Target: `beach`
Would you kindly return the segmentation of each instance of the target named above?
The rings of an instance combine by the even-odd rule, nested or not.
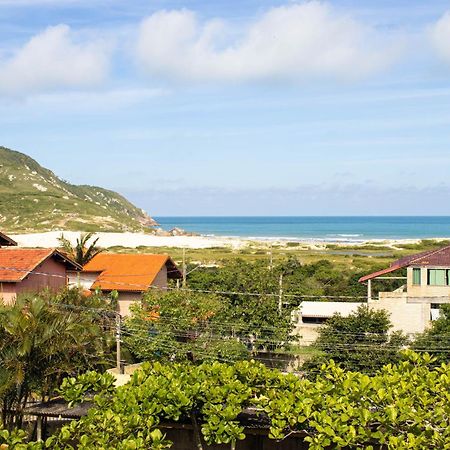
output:
[[[287,246],[294,242],[305,249],[318,250],[323,249],[330,244],[337,245],[344,248],[348,246],[362,246],[370,244],[393,248],[397,245],[418,243],[421,239],[371,239],[359,242],[325,241],[310,239],[306,240],[290,239],[262,239],[239,237],[201,236],[161,236],[143,233],[121,232],[99,232],[94,235],[99,238],[98,245],[104,248],[120,247],[127,248],[152,247],[165,247],[195,249],[202,249],[218,247],[228,247],[234,249],[240,249],[250,246],[256,247]],[[58,247],[60,244],[58,240],[62,233],[61,231],[52,231],[48,232],[10,235],[21,247]],[[65,231],[63,236],[74,243],[79,236],[81,232]]]

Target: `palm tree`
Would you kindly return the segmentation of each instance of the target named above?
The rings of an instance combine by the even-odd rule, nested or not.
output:
[[[94,233],[90,232],[88,233],[82,233],[79,238],[77,238],[75,247],[62,233],[58,239],[63,250],[69,257],[82,266],[83,266],[88,262],[95,256],[104,250],[96,245],[100,237],[97,237],[92,243],[88,244],[88,241],[93,237]]]
[[[0,407],[2,414],[0,421],[8,428],[21,426],[23,409],[31,398],[38,398],[45,401],[54,395],[64,377],[102,366],[109,351],[111,335],[102,331],[99,317],[84,309],[70,308],[63,304],[47,300],[44,295],[26,295],[17,299],[14,305],[8,306],[0,305]]]

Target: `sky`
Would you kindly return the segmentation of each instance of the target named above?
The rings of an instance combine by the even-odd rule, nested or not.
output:
[[[118,191],[154,216],[201,215],[450,215],[450,0],[337,0],[323,1],[217,0],[0,0],[0,145],[26,153],[71,183],[97,185]]]

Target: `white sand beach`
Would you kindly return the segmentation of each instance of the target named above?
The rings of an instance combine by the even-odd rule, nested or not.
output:
[[[272,245],[284,246],[290,241],[283,239],[273,239],[273,240],[249,238],[210,236],[160,236],[142,233],[122,232],[98,232],[95,236],[99,238],[98,245],[105,248],[120,246],[125,248],[150,247],[193,248],[197,249],[217,247],[227,247],[238,249],[251,245],[265,247]],[[421,239],[410,239],[388,240],[375,239],[362,242],[320,241],[316,240],[299,241],[292,239],[306,249],[318,250],[324,249],[327,244],[332,244],[344,247],[349,246],[357,246],[370,244],[387,246],[393,248],[400,244],[415,244]],[[55,247],[59,246],[58,238],[62,235],[60,230],[40,233],[9,235],[22,247]],[[65,231],[63,235],[73,243],[80,236],[80,232]]]
[[[201,248],[224,247],[240,248],[247,245],[249,241],[245,239],[221,237],[193,236],[160,236],[142,233],[123,232],[99,232],[94,235],[99,238],[98,245],[105,248],[119,246],[129,248],[134,248],[142,246],[149,247]],[[58,238],[62,235],[62,231],[50,231],[50,232],[10,235],[21,247],[55,247],[59,246]],[[80,232],[68,231],[63,231],[64,237],[74,243],[80,235]]]

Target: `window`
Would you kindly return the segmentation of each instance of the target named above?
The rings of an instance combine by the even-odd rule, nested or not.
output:
[[[428,269],[428,285],[439,286],[444,286],[449,285],[449,280],[450,270],[446,269]]]
[[[327,317],[312,317],[306,316],[308,317],[303,316],[302,318],[302,322],[306,324],[321,324],[325,323],[328,319]]]
[[[413,268],[413,285],[420,285],[421,283],[421,269],[419,268]]]

